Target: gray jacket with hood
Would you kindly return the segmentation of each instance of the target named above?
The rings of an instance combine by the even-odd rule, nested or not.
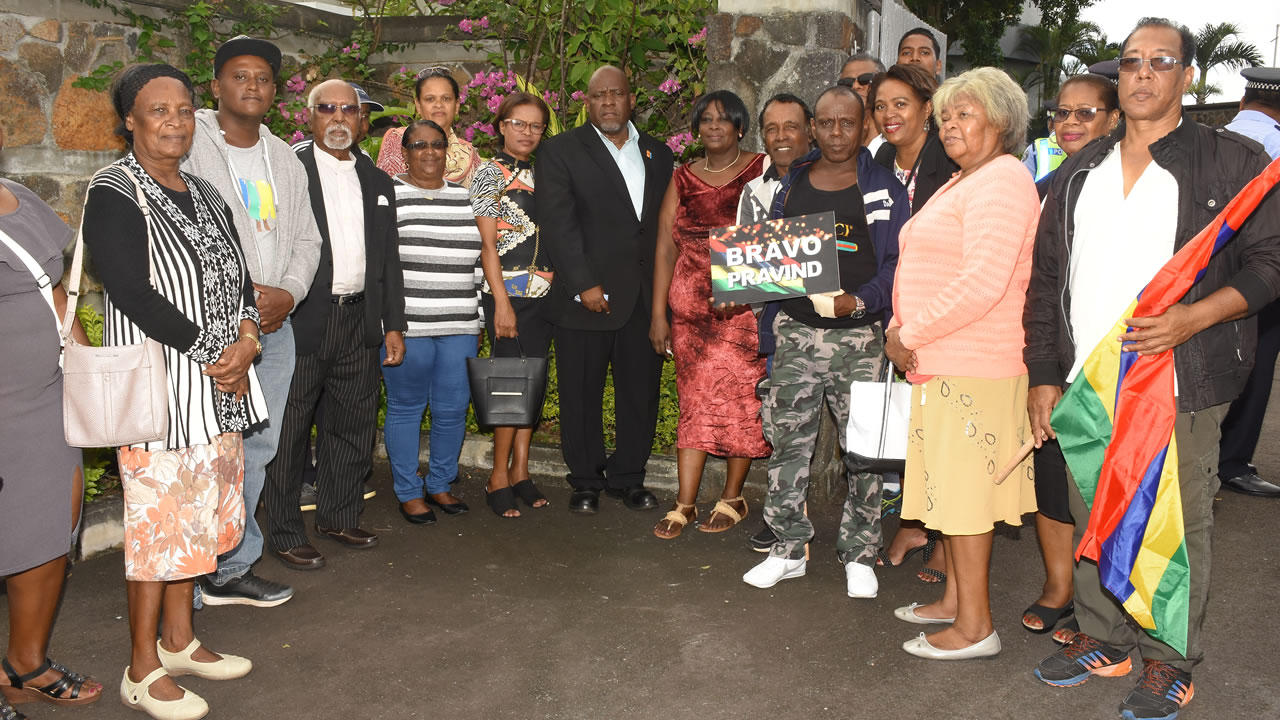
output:
[[[224,139],[214,110],[202,109],[196,112],[196,129],[191,149],[180,165],[183,170],[203,178],[219,189],[231,210],[251,278],[255,283],[284,289],[292,295],[295,309],[307,295],[320,259],[321,239],[311,206],[306,171],[288,144],[271,134],[265,126],[259,126],[259,136],[265,144],[273,181],[277,211],[276,252],[270,267],[262,267],[258,256],[253,222],[238,197],[237,182],[232,178],[227,158],[228,146]]]

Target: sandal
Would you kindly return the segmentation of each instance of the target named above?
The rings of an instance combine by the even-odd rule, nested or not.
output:
[[[509,519],[514,519],[520,516],[506,516],[505,513],[511,510],[518,510],[515,493],[510,485],[493,491],[486,491],[486,502],[491,509],[499,516]]]
[[[1074,616],[1074,605],[1072,600],[1060,608],[1052,608],[1036,603],[1024,610],[1022,622],[1023,627],[1028,631],[1035,634],[1043,634],[1052,632],[1058,621],[1065,617]],[[1041,621],[1041,628],[1035,628],[1027,624],[1026,619],[1027,614],[1033,616]]]
[[[742,495],[726,500],[722,499],[717,501],[706,523],[699,525],[698,530],[707,533],[719,533],[729,530],[743,520],[749,514],[749,507]],[[717,514],[723,515],[734,521],[731,525],[720,528],[713,528],[709,526]],[[742,502],[743,510],[740,514],[730,503],[737,503]]]
[[[932,584],[945,583],[947,579],[947,572],[925,567],[917,572],[917,579],[922,582],[928,584]]]
[[[43,664],[31,672],[20,676],[5,657],[0,664],[10,683],[10,686],[0,686],[0,691],[10,704],[15,705],[40,700],[63,706],[75,706],[93,703],[100,699],[102,692],[102,685],[81,674],[73,672],[47,658]],[[57,680],[41,688],[25,687],[24,683],[28,682],[52,669],[62,675]],[[98,691],[81,697],[81,690],[87,681],[98,685]]]
[[[653,534],[660,539],[669,540],[680,536],[685,526],[691,521],[697,519],[697,510],[694,504],[684,504],[677,501],[674,509],[668,512],[654,527]],[[663,527],[663,523],[670,523],[668,532],[675,530],[670,534],[662,534],[659,529]],[[692,516],[686,516],[683,511],[693,509]]]
[[[901,562],[895,564],[890,559],[887,548],[882,548],[877,554],[877,565],[888,567],[898,567],[905,564],[907,560],[917,553],[923,553],[922,561],[926,563],[933,557],[941,534],[933,530],[926,530],[926,543],[912,548],[905,553]]]
[[[509,486],[517,497],[525,503],[528,507],[540,509],[549,506],[549,502],[529,477]],[[543,501],[542,505],[534,504],[539,500]]]
[[[0,720],[28,720],[27,716],[17,711],[10,705],[2,694],[0,694]]]
[[[1053,641],[1061,645],[1069,645],[1080,631],[1078,620],[1073,615],[1072,618],[1055,632],[1051,637]]]

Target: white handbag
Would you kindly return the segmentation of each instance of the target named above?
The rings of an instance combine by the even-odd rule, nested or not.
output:
[[[845,464],[851,472],[876,473],[903,473],[908,439],[908,429],[912,388],[910,383],[895,381],[890,362],[885,358],[882,373],[884,378],[874,381],[855,381],[851,383],[848,424],[846,429]]]

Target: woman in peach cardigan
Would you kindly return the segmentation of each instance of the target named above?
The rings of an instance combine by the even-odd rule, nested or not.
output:
[[[952,660],[995,655],[1001,650],[989,608],[989,569],[994,522],[1021,525],[1021,514],[1036,511],[1031,463],[1025,459],[1001,485],[994,478],[1031,435],[1026,407],[1027,371],[1022,359],[1024,337],[1021,320],[1040,205],[1033,181],[1015,155],[1024,145],[1028,114],[1025,93],[1003,71],[980,67],[946,81],[933,98],[944,150],[961,168],[901,230],[900,257],[894,287],[894,315],[886,337],[886,353],[914,384],[902,511],[903,519],[917,519],[944,536],[947,578],[942,598],[926,606],[911,605],[894,611],[899,618],[916,624],[946,624],[950,627],[926,638],[923,633],[902,645],[908,653],[929,659]]]

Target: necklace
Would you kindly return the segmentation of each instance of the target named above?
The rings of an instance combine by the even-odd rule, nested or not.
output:
[[[725,167],[717,170],[710,169],[709,164],[709,158],[704,159],[704,172],[711,173],[720,173],[734,166],[740,158],[741,154],[740,145],[734,160]]]

